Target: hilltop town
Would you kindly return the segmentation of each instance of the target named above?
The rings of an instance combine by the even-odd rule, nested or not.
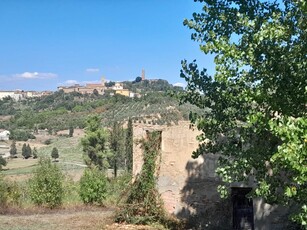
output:
[[[149,85],[152,83],[162,82],[165,86],[170,86],[166,80],[158,79],[146,79],[145,75],[145,71],[143,68],[141,75],[141,77],[137,77],[134,81],[130,82],[128,81],[118,82],[110,81],[106,81],[104,77],[101,77],[100,83],[87,83],[84,85],[77,84],[66,86],[58,86],[56,91],[61,91],[61,90],[65,93],[79,93],[84,95],[87,94],[89,95],[94,94],[99,95],[103,95],[107,94],[112,96],[116,94],[125,96],[133,98],[134,97],[141,97],[141,91],[142,85],[140,84],[136,87],[132,87],[132,84],[143,82],[145,82],[145,85]],[[17,101],[22,100],[28,98],[36,98],[45,96],[50,95],[54,93],[53,91],[30,91],[20,90],[8,91],[2,90],[0,93],[0,100],[4,98],[9,97]],[[182,87],[174,87],[179,89]],[[160,89],[163,91],[163,88]],[[150,91],[150,85],[149,88]]]

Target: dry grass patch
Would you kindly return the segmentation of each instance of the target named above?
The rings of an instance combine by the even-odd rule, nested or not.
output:
[[[79,230],[147,230],[164,229],[164,228],[142,225],[122,224],[114,223],[114,210],[112,209],[81,205],[83,206],[76,206],[59,209],[53,209],[53,210],[36,207],[23,209],[17,208],[9,208],[0,210],[0,230],[72,230],[70,229]]]
[[[45,209],[33,209],[15,210],[11,209],[8,214],[4,215],[0,215],[0,230],[17,230],[21,229],[26,230],[50,230],[48,229],[57,230],[84,229],[88,230],[105,229],[107,225],[111,225],[113,221],[113,210],[104,208],[86,207],[81,207],[77,207],[66,209],[49,210]]]

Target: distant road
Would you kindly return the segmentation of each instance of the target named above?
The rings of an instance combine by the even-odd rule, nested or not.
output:
[[[82,167],[87,167],[87,165],[79,163],[69,162],[62,162],[60,163],[67,164],[74,165]]]

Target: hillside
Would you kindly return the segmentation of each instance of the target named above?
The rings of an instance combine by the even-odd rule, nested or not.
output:
[[[141,98],[131,98],[120,95],[83,95],[75,92],[66,94],[62,91],[58,91],[51,95],[40,98],[31,98],[17,102],[11,99],[7,98],[0,101],[0,109],[2,117],[11,115],[10,119],[3,120],[0,124],[0,128],[11,130],[11,138],[25,141],[29,139],[34,138],[33,134],[37,134],[38,130],[47,130],[50,134],[73,127],[76,128],[84,128],[86,117],[91,114],[98,114],[101,116],[103,125],[108,127],[115,121],[123,122],[129,118],[132,118],[133,122],[156,124],[160,125],[165,124],[169,125],[178,122],[178,120],[188,120],[189,112],[199,110],[195,107],[187,104],[180,106],[175,98],[169,96],[166,90],[171,90],[175,88],[164,80],[159,80],[155,81],[145,81],[134,83],[125,82],[126,86],[128,85],[133,86],[135,91],[142,92]]]

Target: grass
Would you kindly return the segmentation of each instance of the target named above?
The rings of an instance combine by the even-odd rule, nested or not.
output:
[[[36,165],[37,163],[37,159],[33,159],[31,158],[24,160],[26,159],[19,158],[15,158],[13,159],[9,159],[6,168],[8,168],[12,170],[14,169],[30,167]]]
[[[9,159],[7,164],[3,169],[3,174],[6,175],[13,175],[28,174],[32,173],[33,170],[37,164],[38,160],[36,159],[25,159],[27,160],[20,158],[16,158],[12,159]]]
[[[80,138],[78,137],[58,137],[54,139],[53,138],[50,145],[43,147],[38,150],[38,154],[41,155],[50,156],[51,154],[52,149],[55,147],[58,149],[60,158],[62,162],[73,162],[83,164],[83,160],[82,155],[83,154],[82,147],[80,143]]]
[[[82,147],[80,143],[80,137],[70,137],[72,138],[64,137],[57,137],[52,140],[52,144],[38,148],[38,156],[51,156],[51,151],[55,146],[59,151],[60,158],[58,164],[63,170],[67,172],[76,170],[79,171],[84,168],[83,164],[82,151]],[[38,163],[38,159],[33,159],[31,158],[27,159],[23,159],[19,153],[18,158],[10,159],[8,161],[7,166],[3,168],[3,173],[6,175],[15,175],[28,174],[32,173]],[[19,143],[17,146],[20,154],[22,143]]]

